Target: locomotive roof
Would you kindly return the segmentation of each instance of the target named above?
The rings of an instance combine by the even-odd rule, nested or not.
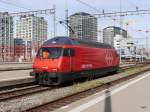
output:
[[[44,45],[84,45],[93,47],[102,48],[113,48],[111,45],[103,43],[96,42],[85,40],[83,40],[75,38],[66,37],[60,36],[61,37],[56,37],[48,40],[44,42],[43,46]]]

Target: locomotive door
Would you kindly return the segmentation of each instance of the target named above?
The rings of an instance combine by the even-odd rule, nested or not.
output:
[[[64,50],[64,54],[63,55],[68,57],[68,62],[67,60],[68,68],[69,73],[70,72],[74,71],[74,66],[75,62],[74,64],[74,58],[75,52],[73,48],[65,48]]]
[[[70,65],[69,69],[70,67],[70,72],[73,72],[74,70],[74,63],[75,65],[74,60],[75,50],[72,48],[70,48],[69,51],[69,64],[70,62],[69,66]]]

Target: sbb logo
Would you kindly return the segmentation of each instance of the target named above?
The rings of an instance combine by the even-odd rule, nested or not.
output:
[[[106,53],[105,60],[107,65],[112,65],[113,61],[113,59],[112,52],[111,52],[107,50],[106,49]]]

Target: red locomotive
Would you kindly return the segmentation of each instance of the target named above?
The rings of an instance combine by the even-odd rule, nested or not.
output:
[[[110,72],[117,72],[119,65],[119,58],[115,50],[112,46],[102,43],[94,42],[72,38],[66,37],[56,37],[54,38],[49,40],[44,43],[38,51],[38,52],[34,60],[33,67],[33,73],[32,71],[30,75],[34,75],[36,79],[39,84],[52,85],[59,85],[69,80],[80,79],[78,78],[87,77],[97,77]]]

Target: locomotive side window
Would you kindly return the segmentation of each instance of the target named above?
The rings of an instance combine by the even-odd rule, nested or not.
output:
[[[65,48],[63,52],[63,56],[74,56],[75,54],[75,52],[73,48]]]
[[[75,51],[72,47],[70,50],[70,56],[75,56]]]

